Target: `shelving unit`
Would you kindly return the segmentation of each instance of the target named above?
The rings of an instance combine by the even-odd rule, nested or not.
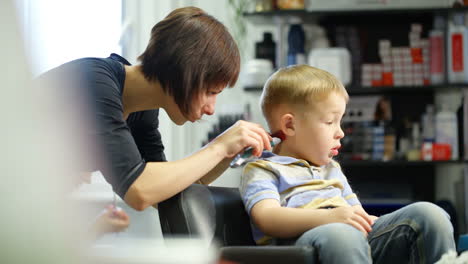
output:
[[[410,24],[417,22],[423,24],[423,35],[427,36],[427,29],[432,28],[433,16],[441,15],[448,19],[453,12],[463,12],[468,11],[467,7],[459,8],[436,8],[373,10],[349,10],[315,11],[295,10],[254,13],[244,13],[244,17],[256,25],[261,24],[275,25],[275,34],[279,40],[276,44],[277,50],[276,65],[285,66],[286,49],[287,43],[284,38],[287,31],[288,22],[290,17],[300,17],[304,24],[311,23],[316,23],[327,28],[351,22],[355,25],[366,27],[369,32],[368,38],[389,38],[395,46],[404,46]],[[462,165],[467,166],[468,162],[464,160],[446,161],[415,161],[397,160],[385,161],[363,160],[339,160],[343,170],[356,188],[363,190],[375,189],[383,183],[389,185],[396,184],[409,193],[402,194],[402,198],[414,201],[418,200],[435,201],[435,183],[437,167],[442,166]],[[382,95],[389,96],[396,104],[392,109],[392,116],[396,119],[400,118],[405,114],[414,119],[421,115],[428,103],[434,104],[435,94],[454,90],[459,91],[468,88],[468,84],[460,83],[447,83],[439,85],[409,86],[395,86],[363,87],[358,84],[354,83],[346,87],[352,101],[352,96],[375,95]],[[377,43],[371,43],[366,48],[366,59],[373,63],[377,58]],[[261,93],[263,87],[244,87],[244,91],[252,94]],[[370,190],[375,193],[378,190]]]
[[[256,24],[275,24],[276,28],[276,33],[280,40],[277,43],[277,59],[278,65],[285,66],[285,47],[287,44],[285,40],[280,38],[285,36],[287,22],[290,17],[300,17],[305,24],[310,23],[316,23],[326,27],[331,27],[352,21],[353,24],[363,26],[369,28],[370,34],[377,38],[387,38],[396,42],[396,46],[405,45],[401,43],[407,40],[407,34],[403,33],[408,31],[409,24],[417,22],[423,24],[424,30],[424,34],[427,34],[427,28],[432,28],[433,15],[441,15],[448,19],[453,12],[463,12],[468,11],[468,7],[447,8],[421,8],[399,9],[357,10],[341,10],[319,11],[295,10],[282,10],[266,12],[250,12],[244,13],[244,17],[250,20]],[[421,115],[425,108],[425,104],[434,104],[434,93],[457,90],[468,89],[468,84],[460,83],[447,83],[436,85],[408,86],[391,86],[363,87],[357,83],[353,83],[346,87],[350,96],[383,95],[390,97],[397,102],[399,108],[404,108],[395,111],[392,116],[400,116],[405,112],[410,112],[413,117]],[[260,93],[264,87],[244,87],[244,92],[255,93]],[[377,164],[380,162],[368,161],[354,161],[350,164]],[[375,54],[369,54],[366,59],[375,60]],[[373,50],[376,54],[377,47],[369,47],[368,50]],[[419,107],[411,103],[412,100],[423,106]],[[384,21],[390,17],[391,21]],[[405,39],[401,40],[402,35]],[[369,23],[370,20],[375,23]],[[376,24],[379,26],[373,25],[368,24]],[[394,37],[397,35],[401,37]]]
[[[263,12],[246,12],[242,15],[248,19],[252,19],[256,22],[271,23],[273,17],[283,17],[298,16],[305,19],[306,21],[311,18],[315,19],[326,16],[351,16],[355,17],[365,15],[365,16],[374,15],[401,15],[406,16],[410,15],[431,14],[449,14],[453,12],[459,12],[468,11],[468,7],[460,7],[452,8],[446,7],[448,8],[421,8],[399,9],[390,9],[356,10],[336,10],[318,11],[296,10],[282,10]]]
[[[449,89],[468,89],[468,84],[445,84],[441,85],[436,85],[414,86],[387,86],[371,87],[351,86],[345,87],[350,95],[368,95],[381,94],[383,93],[388,94],[392,94],[423,93],[429,93],[441,91],[442,92]],[[264,87],[244,87],[244,91],[249,92],[261,92]]]
[[[344,167],[352,167],[350,166],[357,167],[367,166],[382,167],[397,167],[410,166],[414,167],[419,166],[428,166],[454,164],[458,164],[463,163],[468,164],[468,161],[464,160],[457,160],[425,161],[421,161],[423,160],[417,161],[398,160],[384,161],[360,160],[346,160],[342,161],[339,161],[340,165]]]

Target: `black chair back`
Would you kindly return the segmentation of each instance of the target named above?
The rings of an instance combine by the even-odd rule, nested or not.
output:
[[[201,238],[211,243],[215,242],[220,246],[236,246],[255,245],[252,236],[249,219],[237,188],[204,186],[206,185],[193,184],[180,193],[158,205],[159,216],[162,230],[164,236],[175,236],[180,235]]]

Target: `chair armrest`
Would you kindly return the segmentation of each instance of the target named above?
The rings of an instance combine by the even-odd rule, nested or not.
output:
[[[305,263],[318,263],[317,251],[313,247],[287,246],[228,246],[221,248],[221,258],[225,260],[237,262],[244,264],[269,264],[292,263],[298,264]]]

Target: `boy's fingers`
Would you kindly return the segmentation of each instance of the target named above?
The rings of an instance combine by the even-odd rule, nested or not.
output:
[[[361,210],[356,210],[355,212],[366,220],[369,225],[372,225],[373,224],[373,220],[372,219],[365,211]]]
[[[356,221],[352,221],[351,224],[354,227],[365,234],[366,236],[368,232],[357,222]]]
[[[361,225],[366,232],[370,232],[372,229],[370,225],[366,220],[365,218],[358,214],[357,214],[354,220]]]

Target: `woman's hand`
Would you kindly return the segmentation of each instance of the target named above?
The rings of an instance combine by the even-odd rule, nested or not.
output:
[[[253,147],[253,155],[257,156],[261,155],[264,149],[270,150],[271,148],[270,141],[272,140],[271,136],[267,133],[261,125],[241,120],[239,120],[227,130],[213,140],[212,144],[218,144],[223,147],[223,150],[226,158],[231,158],[243,150],[248,147]]]
[[[372,230],[371,226],[374,220],[360,207],[356,207],[338,207],[330,210],[333,222],[345,223],[351,225],[366,234]]]

